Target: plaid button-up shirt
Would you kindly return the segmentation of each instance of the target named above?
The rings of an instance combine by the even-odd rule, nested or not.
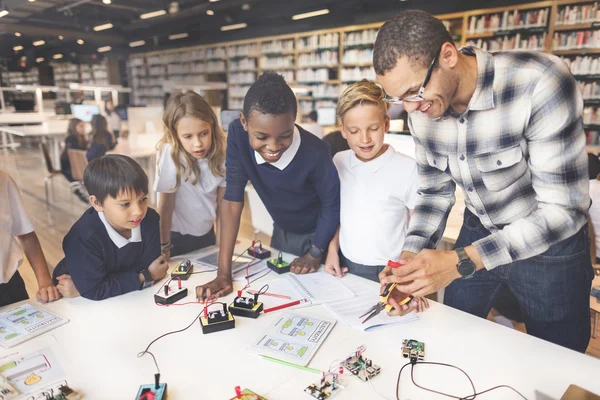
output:
[[[567,66],[555,56],[533,52],[506,52],[493,54],[474,48],[464,48],[463,53],[476,56],[478,68],[477,86],[466,111],[459,115],[449,111],[441,119],[433,120],[418,111],[409,115],[409,127],[415,141],[421,188],[403,250],[415,252],[436,247],[443,234],[448,215],[455,201],[456,183],[463,191],[467,207],[492,234],[474,243],[487,269],[539,255],[551,246],[577,233],[586,222],[589,205],[586,141],[581,118],[583,103],[580,91]]]

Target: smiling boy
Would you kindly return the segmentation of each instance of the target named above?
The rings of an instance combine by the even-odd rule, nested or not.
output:
[[[73,226],[63,240],[64,259],[58,264],[53,274],[54,278],[59,281],[58,288],[63,297],[74,297],[79,295],[92,300],[100,300],[148,287],[165,276],[168,267],[160,248],[159,215],[152,209],[148,208],[148,178],[140,166],[131,158],[120,155],[109,155],[91,162],[84,171],[84,184],[90,196],[91,208],[87,210]]]
[[[244,100],[243,112],[240,118],[229,125],[226,164],[226,179],[227,187],[220,213],[222,224],[218,273],[216,279],[202,286],[197,287],[197,298],[203,298],[213,293],[222,296],[232,292],[231,260],[240,222],[246,184],[250,181],[274,220],[274,229],[271,244],[273,248],[300,256],[291,263],[292,272],[303,274],[316,271],[322,261],[325,251],[339,224],[339,180],[326,143],[295,124],[297,103],[294,93],[281,76],[274,73],[264,73],[250,88]]]

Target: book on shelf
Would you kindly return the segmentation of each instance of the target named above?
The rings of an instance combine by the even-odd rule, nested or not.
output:
[[[558,25],[569,25],[599,21],[600,21],[600,10],[598,6],[598,2],[591,3],[593,4],[569,5],[565,6],[559,9],[555,24]]]
[[[500,13],[486,14],[478,16],[471,16],[469,19],[467,33],[472,34],[479,33],[502,30],[507,30],[523,28],[542,27],[546,27],[550,10],[548,7],[542,9],[528,10],[506,10]]]

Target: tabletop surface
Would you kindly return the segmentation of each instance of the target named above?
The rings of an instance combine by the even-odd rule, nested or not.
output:
[[[152,288],[97,302],[81,298],[60,300],[45,307],[70,319],[69,323],[23,345],[36,346],[36,341],[54,340],[60,350],[58,356],[71,386],[84,393],[86,399],[118,399],[133,398],[141,384],[152,383],[155,367],[150,356],[136,357],[153,339],[166,332],[181,329],[192,323],[186,331],[162,338],[150,349],[156,357],[161,371],[161,381],[168,383],[168,399],[229,399],[235,395],[234,386],[247,387],[271,400],[311,399],[303,390],[308,385],[319,381],[320,375],[264,360],[246,349],[279,317],[281,311],[260,315],[258,319],[236,317],[235,329],[204,335],[196,318],[204,307],[199,304],[163,307],[156,306],[152,297],[161,287],[157,284]],[[559,399],[571,383],[600,394],[600,360],[567,349],[433,302],[427,311],[420,314],[417,321],[364,332],[352,328],[339,321],[309,364],[312,368],[327,370],[332,361],[346,357],[362,344],[368,348],[364,354],[382,368],[381,374],[372,380],[372,386],[349,374],[342,374],[344,388],[335,399],[380,399],[375,390],[387,399],[394,399],[398,370],[407,362],[401,355],[402,338],[420,340],[426,344],[426,360],[458,365],[470,375],[478,391],[502,384],[512,386],[529,399],[540,398]],[[454,370],[424,365],[415,369],[415,379],[419,384],[457,395],[469,395],[468,381]],[[411,383],[407,367],[400,384],[400,399],[436,399],[445,397],[421,391]],[[185,301],[194,301],[195,286],[214,278],[215,272],[194,275],[183,285],[190,290]],[[336,319],[327,309],[321,305],[287,310],[309,316]],[[485,399],[515,399],[520,398],[506,388],[485,394]],[[252,284],[251,288],[258,289],[266,282],[281,277],[273,272]],[[348,285],[364,279],[355,276],[348,275],[341,280]],[[185,257],[176,257],[169,262],[173,267]],[[234,299],[232,294],[222,299],[229,304]],[[379,284],[365,281],[377,292]],[[242,283],[234,282],[235,289],[241,289]],[[194,260],[198,253],[193,253],[187,258]]]

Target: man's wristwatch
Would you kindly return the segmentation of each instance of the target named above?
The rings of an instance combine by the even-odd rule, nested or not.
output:
[[[145,289],[150,287],[153,286],[154,282],[154,281],[148,269],[145,269],[141,271],[141,272],[144,277],[144,281],[142,284],[142,289]]]
[[[309,250],[308,252],[311,256],[312,257],[316,259],[321,259],[324,253],[324,250],[318,248],[313,245],[312,245]]]
[[[459,248],[455,250],[459,257],[459,261],[457,265],[457,269],[459,273],[463,279],[470,279],[474,274],[476,270],[476,266],[469,258],[464,248]]]

